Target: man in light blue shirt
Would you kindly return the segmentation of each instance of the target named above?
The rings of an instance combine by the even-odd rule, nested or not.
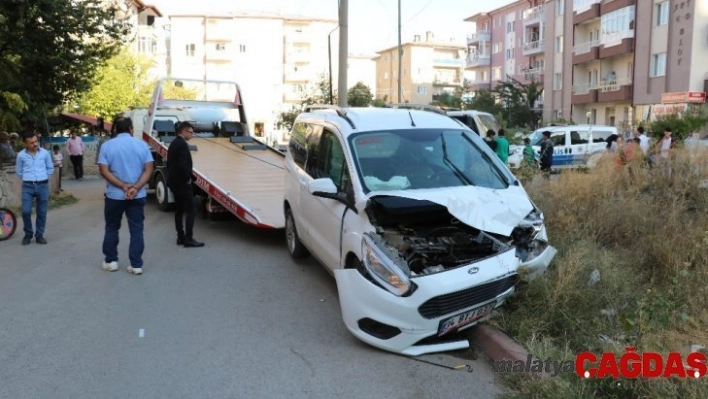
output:
[[[105,202],[104,206],[105,230],[103,245],[104,262],[101,269],[112,272],[118,270],[118,253],[119,231],[123,214],[127,217],[130,235],[129,254],[130,265],[126,268],[128,272],[139,276],[143,271],[143,264],[142,255],[144,251],[144,209],[146,198],[146,190],[145,186],[151,178],[154,166],[154,161],[148,145],[140,140],[132,137],[132,119],[120,117],[113,121],[118,135],[102,144],[98,159],[99,171],[106,182]]]
[[[16,174],[22,181],[22,215],[25,235],[22,241],[22,245],[29,245],[33,236],[38,244],[47,244],[44,234],[46,225],[49,200],[49,179],[54,169],[51,153],[40,147],[38,137],[32,132],[28,131],[23,134],[25,148],[16,155]],[[32,217],[32,208],[35,197],[37,202],[36,230],[33,230]]]

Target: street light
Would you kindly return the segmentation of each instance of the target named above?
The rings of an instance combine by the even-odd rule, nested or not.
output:
[[[333,97],[332,76],[332,70],[331,47],[331,34],[335,32],[339,27],[340,26],[336,26],[328,35],[328,47],[329,69],[329,103],[333,105]]]

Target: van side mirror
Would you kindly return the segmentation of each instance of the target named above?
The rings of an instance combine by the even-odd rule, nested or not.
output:
[[[338,198],[337,194],[338,190],[331,178],[321,178],[310,181],[308,185],[308,190],[310,194],[321,197],[326,198]]]

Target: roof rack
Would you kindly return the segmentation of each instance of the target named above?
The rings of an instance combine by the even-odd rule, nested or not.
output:
[[[390,104],[387,104],[383,107],[392,108],[413,109],[417,109],[434,112],[439,114],[446,115],[445,111],[437,107],[431,105],[425,104],[398,103],[394,103]]]
[[[322,109],[327,109],[336,111],[337,114],[344,119],[351,125],[352,129],[356,129],[356,128],[352,120],[348,116],[346,111],[344,108],[337,105],[323,104],[311,104],[304,107],[304,112],[309,112],[313,110]]]

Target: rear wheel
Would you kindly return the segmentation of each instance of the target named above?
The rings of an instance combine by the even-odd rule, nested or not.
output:
[[[285,213],[285,226],[286,238],[288,250],[291,256],[296,259],[305,257],[309,255],[309,252],[304,246],[299,239],[292,212],[290,208],[286,208]]]
[[[0,208],[0,241],[6,240],[12,237],[16,229],[16,218],[13,212],[8,209],[4,208]]]
[[[164,175],[161,173],[156,177],[155,190],[155,194],[158,206],[161,211],[166,212],[173,208],[173,204],[170,204],[168,195],[169,195],[168,189]]]

